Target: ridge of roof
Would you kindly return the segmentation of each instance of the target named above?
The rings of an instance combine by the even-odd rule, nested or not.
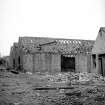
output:
[[[61,40],[74,40],[87,41],[94,41],[96,40],[92,40],[80,39],[74,39],[64,38],[60,38],[48,37],[35,37],[31,36],[33,37],[27,36],[22,36],[24,37],[19,37],[19,39],[23,39],[30,38],[34,39],[32,38],[37,39],[48,39]]]

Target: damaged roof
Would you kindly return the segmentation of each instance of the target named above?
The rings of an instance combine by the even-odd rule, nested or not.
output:
[[[59,39],[51,38],[35,37],[20,37],[19,40],[19,42],[18,42],[21,47],[23,48],[24,52],[28,53],[43,52],[59,53],[64,54],[72,54],[74,55],[78,53],[90,53],[92,50],[93,45],[95,41],[91,40],[86,40],[70,39]]]

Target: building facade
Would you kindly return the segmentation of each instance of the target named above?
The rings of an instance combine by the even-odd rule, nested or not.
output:
[[[92,72],[95,72],[101,74],[103,76],[105,76],[105,27],[101,27],[98,33],[98,35],[96,39],[95,43],[92,50],[92,64],[91,62],[92,66]]]
[[[12,68],[17,68],[17,70],[21,70],[24,72],[33,72],[31,73],[40,72],[48,72],[52,73],[61,72],[91,72],[91,63],[90,63],[92,60],[91,54],[94,43],[94,41],[90,40],[85,40],[67,39],[60,39],[50,38],[32,37],[19,37],[18,43],[13,43],[15,44],[11,47],[10,58],[10,64]]]

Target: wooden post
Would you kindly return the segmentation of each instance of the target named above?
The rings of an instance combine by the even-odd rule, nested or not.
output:
[[[93,73],[93,68],[94,70],[93,65],[93,57],[91,53],[91,73]]]
[[[96,54],[96,73],[99,73],[99,56],[100,55]]]

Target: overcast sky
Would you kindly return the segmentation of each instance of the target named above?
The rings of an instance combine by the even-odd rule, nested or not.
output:
[[[10,46],[12,46],[14,42],[17,42],[19,36],[25,36],[44,37],[51,37],[60,38],[79,39],[88,39],[95,40],[98,33],[100,27],[104,27],[105,25],[105,0],[0,0],[0,53],[3,55],[9,55],[10,51]]]

